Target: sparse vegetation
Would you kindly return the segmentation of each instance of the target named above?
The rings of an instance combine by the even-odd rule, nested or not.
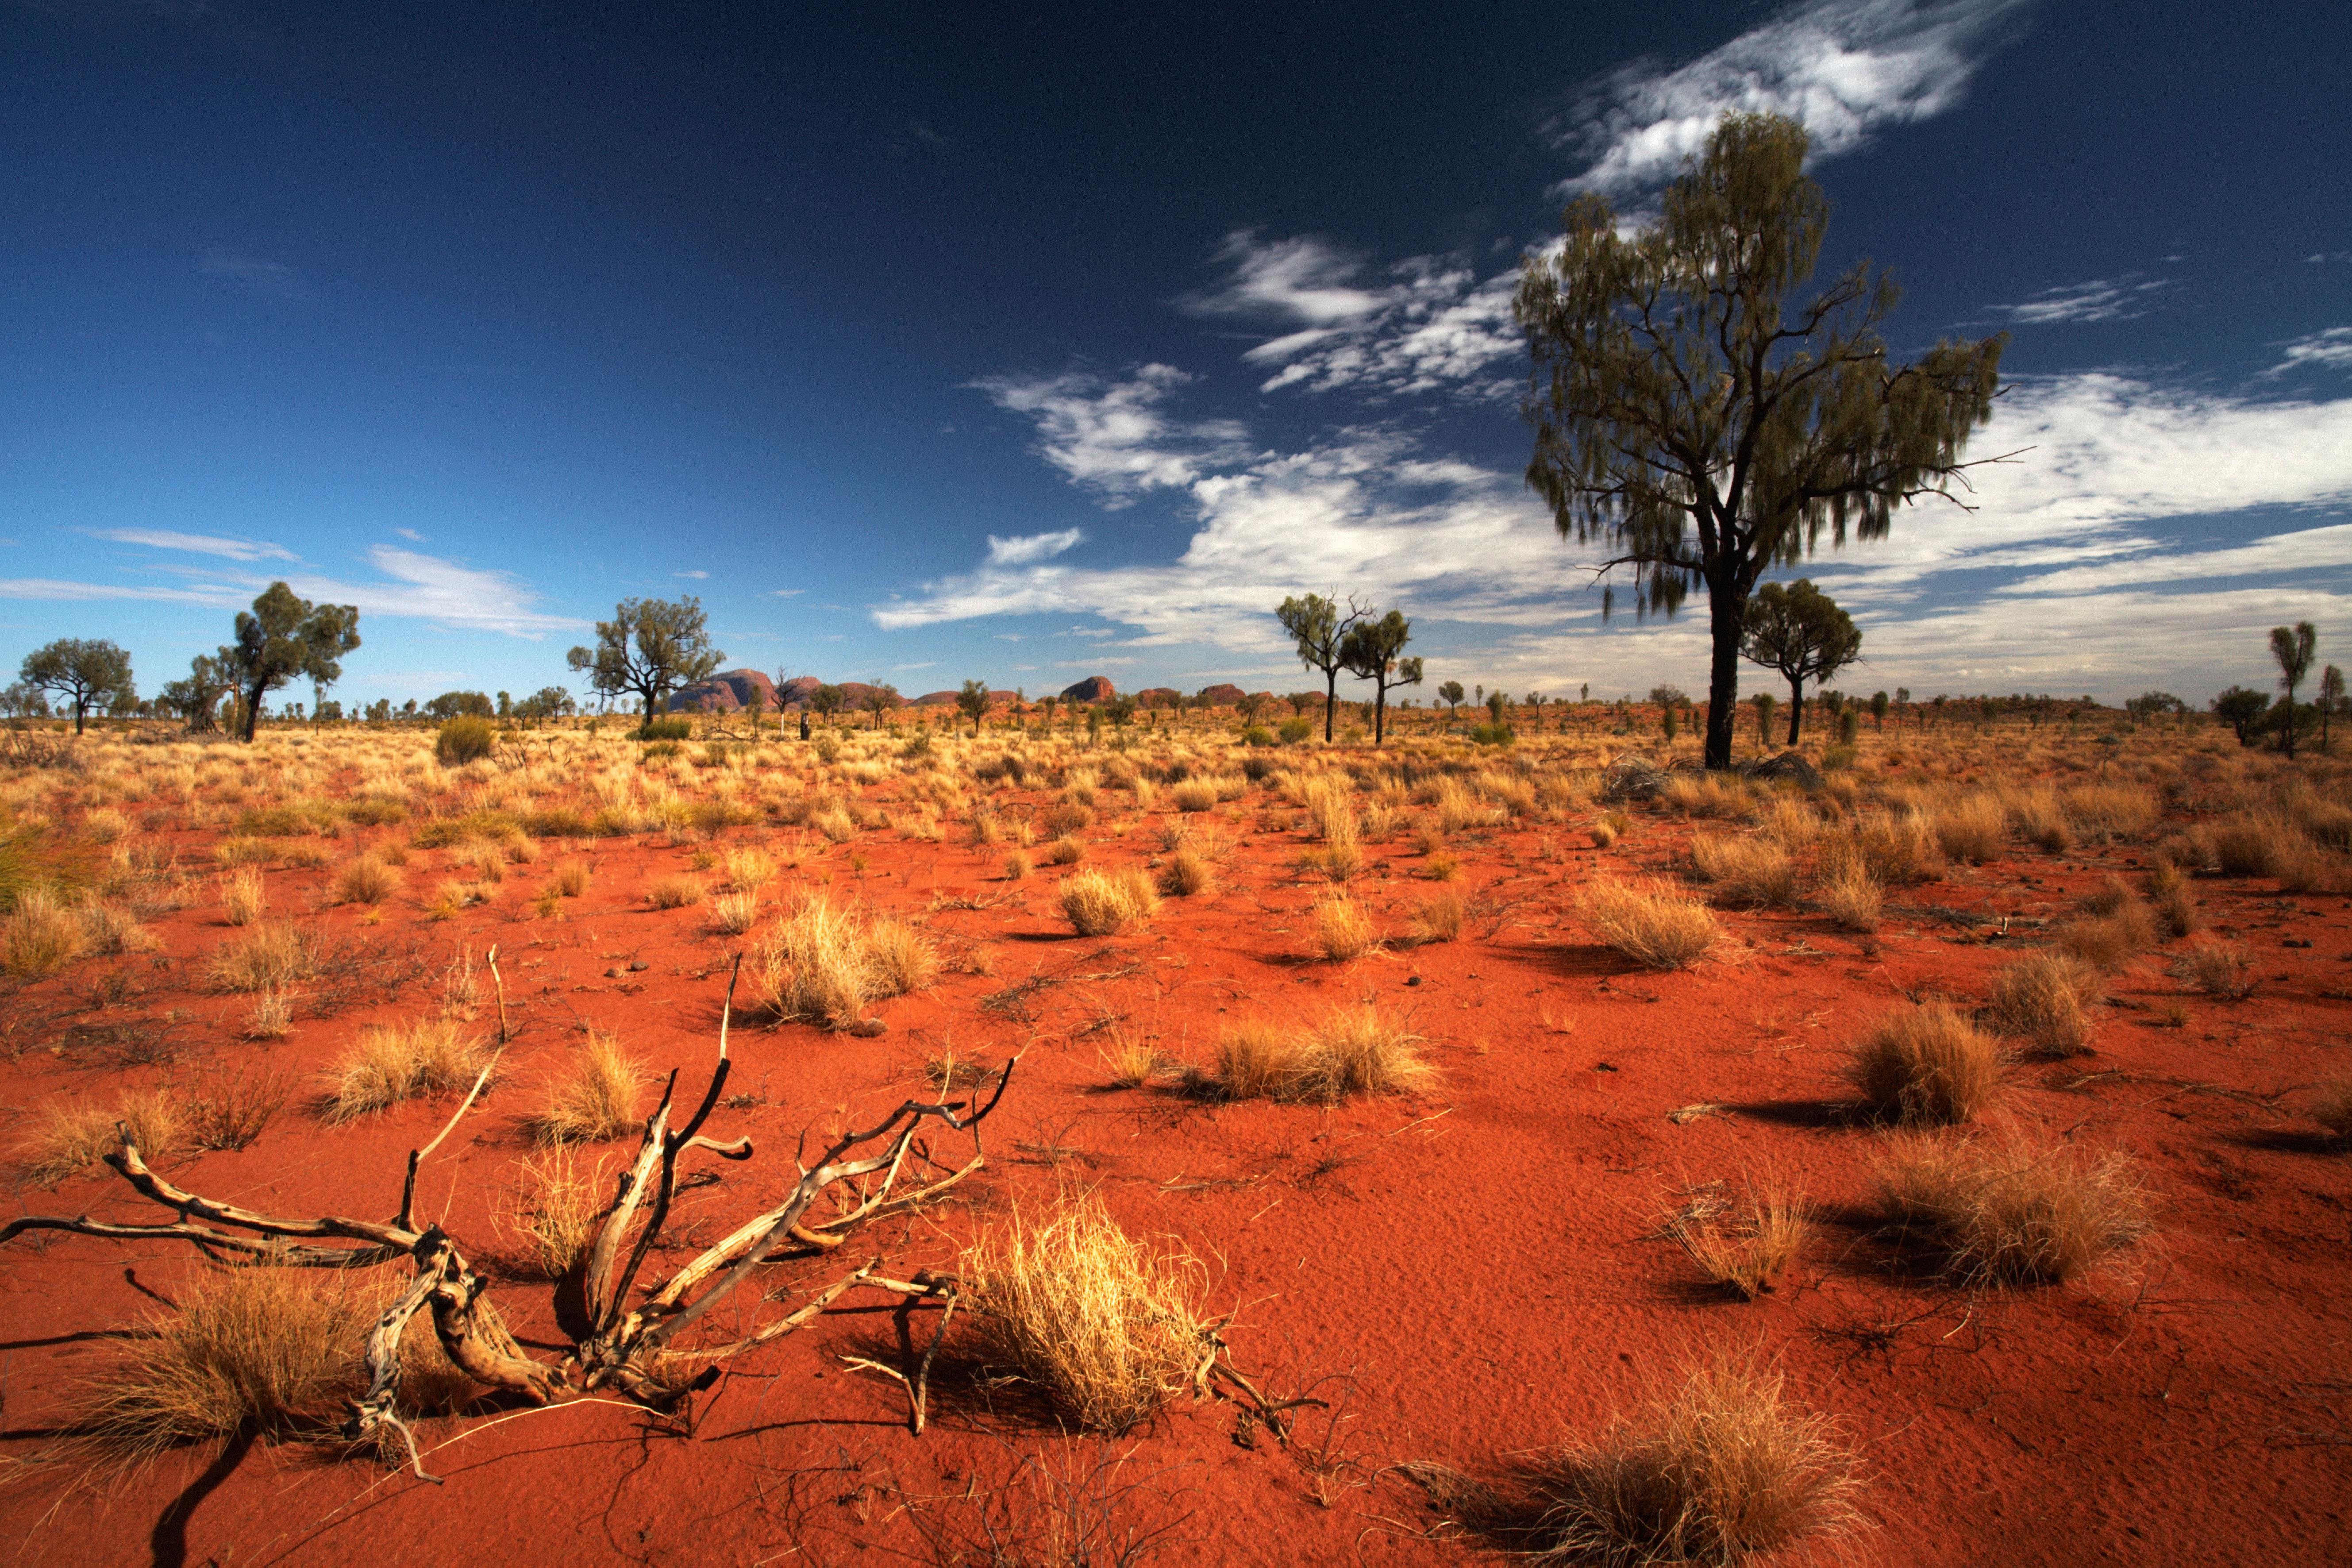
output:
[[[1063,882],[1059,902],[1076,933],[1083,936],[1108,936],[1150,919],[1159,907],[1159,897],[1147,875],[1139,870],[1131,869],[1110,873],[1087,870],[1074,874]]]
[[[400,1025],[367,1026],[337,1063],[324,1111],[327,1121],[338,1122],[384,1110],[415,1097],[468,1089],[490,1056],[486,1043],[457,1020],[443,1017]]]
[[[2091,1026],[2087,1010],[2103,999],[2105,984],[2096,968],[2066,952],[2040,952],[2012,962],[1996,974],[1987,1014],[1988,1021],[2000,1035],[2018,1040],[2031,1050],[2053,1057],[2073,1056],[2090,1050]]]
[[[591,1029],[575,1047],[569,1061],[542,1088],[541,1108],[529,1121],[534,1136],[543,1145],[606,1141],[635,1132],[644,1125],[639,1108],[651,1075],[641,1060],[628,1053],[614,1035]]]
[[[1258,1020],[1231,1024],[1219,1037],[1214,1071],[1199,1081],[1223,1099],[1335,1101],[1351,1093],[1414,1093],[1434,1083],[1437,1072],[1420,1054],[1420,1041],[1404,1026],[1370,1006],[1337,1010],[1306,1029]]]
[[[1611,947],[1649,968],[1662,970],[1683,969],[1703,958],[1722,932],[1704,903],[1656,881],[1638,886],[1604,880],[1590,883],[1578,892],[1575,906],[1578,916],[1602,944]]]
[[[1892,1216],[1903,1231],[1942,1251],[1952,1277],[1968,1284],[2058,1284],[2078,1278],[2112,1255],[2131,1247],[2149,1231],[2146,1203],[2131,1163],[2118,1152],[2096,1153],[2071,1144],[2039,1151],[2022,1142],[1982,1143],[1973,1141],[1914,1137],[1895,1144],[1876,1172],[1880,1191]]]
[[[1848,1074],[1864,1104],[1880,1115],[1906,1123],[1940,1124],[1968,1121],[1989,1105],[1998,1089],[1999,1056],[1995,1041],[1977,1030],[1965,1016],[1942,1002],[1900,1006],[1881,1017],[1853,1047]]]

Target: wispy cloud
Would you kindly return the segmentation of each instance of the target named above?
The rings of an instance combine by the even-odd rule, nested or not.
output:
[[[1194,377],[1166,364],[1150,363],[1118,380],[1079,367],[1045,377],[991,377],[971,384],[1002,407],[1032,418],[1039,428],[1039,454],[1112,510],[1129,505],[1143,491],[1188,485],[1209,465],[1230,460],[1243,437],[1243,427],[1233,420],[1177,418],[1165,406]]]
[[[1995,319],[2020,324],[2042,324],[2131,320],[2150,313],[2177,285],[2167,279],[2149,279],[2135,273],[2110,279],[2095,279],[2043,289],[2020,303],[1987,306]]]
[[[696,569],[673,573],[673,576],[683,579],[707,580],[710,574],[706,570]]]
[[[405,527],[395,527],[392,531],[397,535],[413,542],[424,542],[425,536],[413,529]]]
[[[235,248],[215,248],[205,255],[201,264],[204,272],[226,279],[251,291],[295,300],[308,300],[314,297],[309,284],[295,268],[285,264],[259,259]]]
[[[273,542],[165,530],[127,528],[88,531],[91,537],[120,542],[249,562],[272,559],[291,561],[299,558],[291,552]]]
[[[2284,358],[2267,374],[2274,375],[2299,369],[2315,368],[2336,370],[2352,370],[2352,326],[2326,329],[2284,344]]]
[[[1048,560],[1067,551],[1084,541],[1085,536],[1081,530],[1074,527],[1064,531],[1006,538],[989,534],[987,562],[990,566],[1019,566]]]
[[[938,149],[949,149],[955,145],[954,140],[940,132],[922,121],[909,121],[906,128],[908,133],[926,144]]]
[[[1814,157],[1829,157],[1854,150],[1884,128],[1929,119],[1961,103],[1982,60],[2019,32],[2031,0],[1804,0],[1697,58],[1677,65],[1655,58],[1638,60],[1585,83],[1543,127],[1548,141],[1584,161],[1585,168],[1560,189],[1617,195],[1640,193],[1664,184],[1703,142],[1726,111],[1776,111],[1799,119],[1811,134]]]

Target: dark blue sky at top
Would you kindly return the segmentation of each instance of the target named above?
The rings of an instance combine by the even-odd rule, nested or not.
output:
[[[1434,447],[1515,474],[1527,439],[1507,401],[1264,395],[1241,353],[1275,329],[1178,308],[1217,279],[1216,250],[1233,230],[1322,237],[1369,262],[1447,253],[1493,275],[1554,226],[1553,184],[1579,168],[1538,131],[1571,89],[1632,59],[1697,56],[1774,15],[1760,5],[1096,8],[48,4],[0,5],[0,575],[32,585],[0,602],[0,655],[61,635],[109,635],[132,647],[149,689],[225,636],[231,590],[277,574],[382,584],[381,545],[500,578],[525,617],[505,629],[392,594],[365,621],[345,695],[424,695],[455,683],[524,690],[562,678],[562,651],[621,594],[701,593],[733,662],[896,680],[911,693],[973,674],[1036,689],[1084,673],[992,633],[1067,624],[1066,614],[880,629],[869,607],[974,564],[987,538],[1081,527],[1092,566],[1168,563],[1197,525],[1177,492],[1109,512],[1035,455],[1034,428],[971,384],[983,377],[1167,363],[1193,374],[1188,405],[1244,419],[1259,446],[1302,447],[1336,427],[1407,420]],[[2046,4],[2002,24],[1961,104],[1819,166],[1834,205],[1824,272],[1865,255],[1894,267],[1906,292],[1890,335],[1898,348],[2007,324],[1991,308],[2094,279],[2159,285],[2130,319],[2016,322],[2007,369],[2026,377],[2109,370],[2218,397],[2338,399],[2346,374],[2327,362],[2266,377],[2286,344],[2352,324],[2352,18],[2342,4],[2235,7]],[[93,537],[163,530],[280,546],[242,562]],[[1140,651],[1120,681],[1207,679],[1200,647]],[[2265,530],[2211,517],[2182,527],[2210,542]],[[109,595],[185,584],[205,602]]]

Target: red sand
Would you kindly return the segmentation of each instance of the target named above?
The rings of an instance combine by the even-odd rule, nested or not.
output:
[[[1514,1453],[1584,1432],[1657,1391],[1670,1368],[1719,1347],[1770,1356],[1864,1454],[1866,1561],[1924,1564],[2351,1562],[2352,1359],[2346,1298],[2352,1170],[2297,1113],[2315,1080],[2341,1068],[2351,901],[2243,880],[2199,883],[2206,921],[2255,952],[2262,988],[2238,1005],[2191,995],[2147,958],[2122,977],[2087,1058],[2011,1067],[1996,1124],[2129,1152],[2142,1162],[2160,1229],[2127,1267],[2064,1289],[1968,1294],[1924,1277],[1874,1234],[1867,1131],[1836,1115],[1843,1045],[1891,999],[1933,990],[1970,998],[2016,942],[1935,919],[1930,905],[2046,918],[2135,850],[2014,858],[1893,899],[1885,929],[1859,942],[1807,915],[1727,915],[1734,940],[1694,972],[1648,974],[1591,943],[1566,911],[1572,884],[1596,865],[1667,869],[1687,828],[1646,816],[1606,855],[1560,827],[1497,833],[1456,846],[1475,914],[1461,942],[1309,963],[1296,834],[1245,838],[1213,896],[1169,901],[1148,931],[1107,941],[1072,939],[1046,875],[1002,882],[995,851],[873,837],[810,858],[769,891],[772,905],[807,880],[927,923],[950,972],[931,992],[884,1005],[878,1040],[793,1026],[737,1034],[737,1087],[766,1103],[715,1116],[712,1133],[751,1132],[760,1154],[682,1199],[682,1241],[699,1243],[772,1200],[800,1131],[867,1121],[918,1089],[929,1054],[1023,1055],[989,1142],[992,1163],[948,1206],[851,1242],[906,1271],[946,1263],[990,1217],[1087,1184],[1130,1230],[1176,1237],[1202,1259],[1236,1363],[1275,1397],[1318,1396],[1286,1450],[1226,1403],[1185,1404],[1122,1439],[1066,1438],[950,1394],[928,1435],[909,1436],[901,1389],[838,1360],[887,1332],[887,1316],[831,1315],[747,1360],[700,1404],[691,1437],[611,1401],[426,1425],[438,1486],[290,1446],[194,1451],[96,1491],[53,1468],[23,1473],[0,1496],[0,1528],[27,1560],[73,1563],[596,1562],[986,1561],[992,1537],[1017,1562],[1145,1537],[1165,1563],[1418,1562],[1454,1558],[1421,1492],[1388,1467],[1426,1458],[1491,1475]],[[257,1059],[310,1082],[365,1023],[422,1013],[457,946],[499,943],[520,1034],[508,1078],[426,1168],[419,1206],[494,1273],[529,1088],[584,1023],[608,1028],[697,1093],[709,1068],[727,955],[703,909],[650,912],[635,890],[689,858],[654,840],[594,845],[595,883],[556,921],[529,915],[557,852],[513,871],[502,907],[428,923],[414,905],[439,857],[419,852],[379,926],[341,907],[300,917],[383,952],[422,944],[412,984],[299,1026],[273,1048],[236,1038],[249,1003],[195,990],[196,958],[228,933],[206,907],[159,920],[163,959],[91,960],[7,998],[10,1106]],[[1108,1022],[1203,1060],[1225,1016],[1296,1016],[1368,998],[1402,1012],[1430,1042],[1444,1085],[1418,1101],[1208,1107],[1158,1089],[1108,1091],[1096,1055]],[[198,1265],[187,1251],[55,1236],[19,1241],[1,1258],[8,1454],[31,1457],[110,1342]],[[184,1187],[276,1213],[391,1212],[405,1152],[448,1116],[445,1100],[329,1130],[295,1103],[254,1147],[170,1166]],[[1799,1180],[1827,1219],[1792,1279],[1753,1305],[1703,1293],[1672,1246],[1647,1238],[1670,1192],[1769,1168]],[[1403,844],[1370,845],[1360,892],[1390,934],[1428,887]],[[18,1195],[26,1210],[157,1218],[105,1173]],[[507,1279],[494,1297],[520,1334],[556,1359],[548,1286]],[[173,1017],[176,1068],[123,1068],[121,1041]],[[321,905],[326,871],[271,871],[275,911]],[[1144,831],[1094,843],[1090,864],[1131,864],[1153,843]],[[823,1258],[774,1271],[797,1289],[845,1271]],[[131,994],[93,1010],[92,983],[111,969]],[[2187,1026],[2166,1028],[2153,1005],[2179,1002]]]

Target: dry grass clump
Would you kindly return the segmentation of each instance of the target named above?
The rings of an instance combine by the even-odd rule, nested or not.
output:
[[[322,1112],[331,1123],[349,1121],[424,1095],[469,1088],[490,1056],[482,1039],[451,1018],[438,1018],[402,1025],[368,1026],[333,1068],[334,1085]]]
[[[2258,982],[2244,949],[2237,943],[2221,941],[2209,941],[2189,947],[2173,965],[2174,975],[2210,996],[2226,1001],[2240,1001],[2251,995]]]
[[[751,964],[756,995],[764,1009],[778,1017],[819,1023],[837,1030],[860,1021],[869,1001],[922,989],[937,976],[937,957],[929,941],[913,929],[895,921],[866,919],[837,908],[820,894],[804,898],[787,921],[768,930],[755,945]]]
[[[1124,1233],[1095,1195],[1065,1197],[1043,1222],[1032,1222],[1016,1213],[1005,1231],[985,1237],[962,1256],[961,1270],[978,1309],[973,1319],[983,1339],[985,1359],[1041,1389],[1069,1421],[1090,1430],[1117,1434],[1147,1418],[1192,1379],[1211,1350],[1213,1330],[1197,1307],[1197,1266],[1188,1254],[1152,1247]]]
[[[1577,914],[1599,941],[1651,969],[1670,970],[1685,967],[1703,957],[1722,933],[1705,903],[1655,880],[1638,886],[1603,880],[1588,884],[1576,897]]]
[[[1072,835],[1065,834],[1056,837],[1047,847],[1046,858],[1049,863],[1059,866],[1076,865],[1083,860],[1086,853],[1086,842]]]
[[[328,1429],[344,1404],[365,1387],[364,1342],[368,1331],[404,1280],[391,1274],[248,1265],[202,1271],[175,1291],[178,1310],[155,1315],[121,1361],[97,1379],[71,1423],[72,1437],[111,1461],[131,1466],[152,1460],[181,1444],[216,1438],[242,1429],[268,1436]],[[401,1344],[403,1403],[412,1408],[456,1403],[472,1384],[446,1363],[431,1331],[429,1314],[419,1313]]]
[[[1811,1206],[1801,1193],[1780,1181],[1769,1180],[1748,1187],[1736,1203],[1702,1193],[1667,1216],[1662,1228],[1685,1252],[1708,1279],[1749,1301],[1767,1292],[1795,1261],[1811,1232]]]
[[[1853,1499],[1859,1485],[1853,1454],[1837,1440],[1828,1417],[1799,1408],[1787,1395],[1783,1375],[1726,1359],[1698,1366],[1639,1424],[1619,1418],[1596,1441],[1545,1456],[1529,1479],[1544,1512],[1529,1533],[1537,1546],[1530,1560],[1548,1565],[1736,1564],[1818,1536],[1841,1534],[1861,1527]]]
[[[778,869],[774,859],[756,847],[727,851],[720,863],[729,885],[737,891],[756,894],[774,879]]]
[[[315,973],[319,961],[315,937],[290,925],[266,924],[249,927],[240,935],[223,941],[207,960],[207,979],[215,989],[243,993],[284,991]]]
[[[2022,1041],[2029,1048],[2048,1056],[2067,1057],[2089,1051],[2090,1023],[2087,1009],[2098,1004],[2105,993],[2105,984],[2097,969],[2069,952],[2040,952],[2027,955],[2005,966],[1995,977],[1986,1018],[1998,1034]]]
[[[712,921],[715,929],[727,935],[740,935],[756,924],[759,906],[757,894],[744,891],[723,894],[712,900]]]
[[[1946,868],[1943,854],[1931,823],[1924,816],[1908,812],[1897,815],[1878,815],[1864,819],[1839,847],[1849,847],[1871,877],[1883,887],[1906,887],[1939,879]]]
[[[1031,858],[1024,850],[1014,850],[1007,855],[1003,867],[1004,879],[1011,881],[1024,880],[1033,874],[1034,867]]]
[[[1157,910],[1160,900],[1149,878],[1139,868],[1109,873],[1091,870],[1078,872],[1063,881],[1060,897],[1062,908],[1078,935],[1106,936],[1149,919]]]
[[[1813,899],[1822,912],[1843,930],[1852,931],[1875,931],[1883,918],[1884,890],[1857,858],[1834,867],[1832,873],[1816,887]]]
[[[1465,905],[1459,893],[1450,890],[1436,892],[1421,901],[1412,916],[1411,939],[1415,945],[1458,940],[1466,914]]]
[[[1877,1113],[1906,1123],[1942,1124],[1967,1121],[1990,1103],[1998,1087],[1999,1054],[1994,1040],[1975,1028],[1965,1016],[1940,1002],[1899,1007],[1884,1016],[1853,1048],[1848,1076],[1864,1103]]]
[[[373,854],[363,854],[344,864],[337,872],[332,884],[333,896],[341,902],[374,905],[395,891],[403,882],[400,873]]]
[[[1201,778],[1191,778],[1179,783],[1171,790],[1171,799],[1181,813],[1194,814],[1210,811],[1218,804],[1218,791],[1213,781]]]
[[[1255,1020],[1231,1025],[1220,1037],[1214,1075],[1198,1084],[1225,1100],[1267,1098],[1284,1101],[1316,1100],[1332,1104],[1350,1093],[1415,1093],[1435,1081],[1436,1071],[1419,1053],[1420,1039],[1399,1023],[1367,1006],[1336,1011],[1305,1032]]]
[[[625,1049],[615,1036],[591,1029],[582,1042],[568,1066],[543,1087],[541,1107],[528,1122],[538,1142],[547,1146],[611,1140],[637,1131],[644,1125],[639,1108],[650,1073],[642,1061]]]
[[[1689,848],[1695,873],[1710,885],[1717,901],[1754,907],[1780,907],[1791,902],[1795,889],[1795,865],[1786,847],[1766,837],[1736,837],[1702,834],[1695,836]]]
[[[2063,797],[2064,812],[2076,831],[2086,837],[2096,837],[2111,842],[2118,838],[2136,837],[2151,830],[2160,818],[2160,807],[2152,792],[2143,787],[2114,784],[2092,784],[2067,790]]]
[[[11,976],[36,979],[61,969],[86,952],[87,937],[82,923],[45,889],[34,888],[18,892],[14,908],[0,925],[0,964]]]
[[[565,1143],[551,1149],[521,1166],[520,1206],[506,1217],[530,1245],[531,1263],[548,1279],[567,1278],[590,1253],[605,1205],[604,1164],[601,1162],[583,1171],[573,1148]]]
[[[2106,913],[2089,914],[2071,921],[2058,931],[2055,941],[2062,949],[2103,971],[2112,973],[2121,969],[2157,942],[2157,922],[2146,907],[2126,895],[2126,901]]]
[[[2337,1078],[2324,1083],[2310,1109],[2311,1117],[2332,1136],[2340,1142],[2352,1142],[2352,1079]]]
[[[1162,1064],[1160,1053],[1145,1039],[1114,1028],[1108,1044],[1101,1048],[1098,1058],[1112,1085],[1123,1089],[1141,1088],[1160,1070]]]
[[[1196,896],[1213,889],[1215,881],[1211,861],[1190,846],[1178,847],[1161,868],[1160,885],[1162,894],[1178,897]]]
[[[266,891],[262,872],[256,867],[247,865],[221,878],[219,903],[224,922],[233,926],[246,926],[259,921],[266,909]]]
[[[95,1163],[121,1146],[118,1127],[127,1130],[144,1158],[154,1162],[178,1152],[184,1130],[182,1097],[161,1089],[122,1091],[110,1109],[82,1100],[47,1103],[16,1148],[17,1162],[26,1180],[43,1187],[52,1187]]]
[[[554,868],[549,882],[550,889],[562,898],[576,898],[583,895],[590,884],[593,874],[592,868],[584,861],[568,860],[560,863]]]
[[[1882,1196],[1897,1223],[1945,1252],[1949,1274],[1967,1284],[2056,1284],[2079,1277],[2106,1258],[2133,1245],[2150,1230],[2146,1201],[2128,1158],[2118,1152],[2095,1153],[2067,1144],[2039,1152],[2020,1142],[1986,1146],[1964,1140],[1914,1138],[1897,1142],[1874,1173]]]
[[[1372,923],[1359,903],[1342,894],[1323,899],[1314,908],[1315,948],[1327,961],[1346,962],[1361,956],[1378,943]]]
[[[2175,939],[2190,934],[2199,925],[2197,901],[2189,886],[2189,879],[2169,860],[2158,860],[2143,877],[2143,889],[2151,911],[2164,935]]]
[[[688,907],[700,903],[706,895],[705,884],[698,879],[686,874],[672,874],[656,879],[647,885],[645,896],[655,910],[667,910]]]

